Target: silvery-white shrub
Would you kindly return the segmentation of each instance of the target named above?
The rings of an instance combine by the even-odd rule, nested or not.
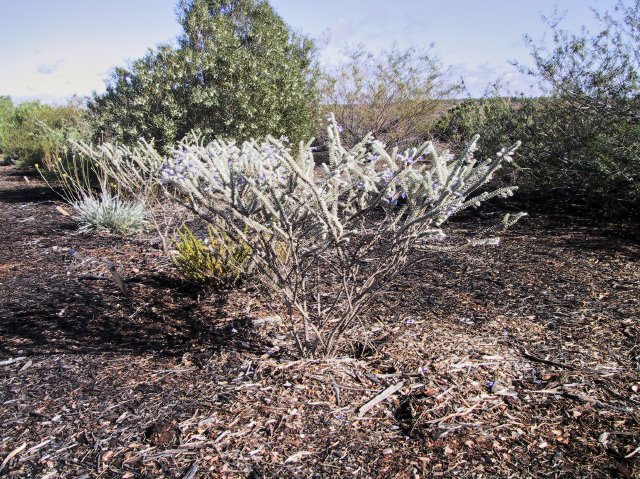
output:
[[[205,220],[251,248],[254,271],[262,284],[282,298],[287,323],[300,355],[307,357],[324,357],[338,353],[344,334],[364,318],[363,311],[374,295],[389,285],[405,266],[409,253],[439,245],[446,238],[441,226],[453,215],[494,197],[511,195],[514,187],[486,191],[482,188],[505,161],[509,162],[519,143],[503,149],[492,159],[477,161],[473,156],[478,138],[474,137],[457,158],[447,152],[438,152],[430,141],[400,154],[396,149],[390,152],[370,135],[350,149],[343,148],[339,133],[340,127],[331,114],[328,130],[330,162],[316,169],[309,144],[301,146],[295,156],[286,145],[286,139],[267,138],[263,141],[249,141],[239,145],[231,141],[216,141],[206,144],[191,140],[182,142],[165,163],[161,172],[161,182],[171,197]],[[468,245],[495,244],[498,239],[478,237]],[[514,223],[521,215],[504,217],[504,228]]]

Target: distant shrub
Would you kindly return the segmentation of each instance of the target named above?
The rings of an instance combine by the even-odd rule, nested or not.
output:
[[[526,101],[510,113],[505,109],[504,123],[497,122],[495,117],[488,120],[478,133],[497,128],[510,135],[510,129],[527,130],[520,138],[526,139],[525,146],[519,153],[530,166],[521,183],[525,190],[533,191],[540,185],[545,185],[544,192],[551,193],[556,204],[587,205],[592,212],[623,216],[640,214],[640,56],[637,51],[640,35],[640,0],[618,2],[610,12],[594,13],[600,26],[596,32],[590,32],[584,28],[578,34],[561,29],[561,18],[553,17],[548,20],[551,42],[535,43],[529,39],[534,66],[519,65],[521,70],[536,79],[548,98]]]
[[[446,110],[450,98],[461,88],[458,83],[450,80],[450,73],[431,51],[412,48],[405,50],[394,49],[375,54],[360,48],[346,53],[346,60],[333,69],[324,73],[321,84],[322,99],[326,109],[332,111],[341,129],[342,142],[352,147],[370,132],[380,141],[391,147],[396,146],[401,150],[419,144],[429,137],[434,122],[442,111]],[[326,135],[320,134],[322,140],[326,141]]]
[[[13,103],[9,96],[0,96],[0,155],[2,155],[6,150],[7,130],[9,127],[12,115],[13,107]]]
[[[215,287],[224,287],[236,285],[246,271],[251,253],[251,248],[247,244],[233,241],[228,235],[209,225],[205,238],[198,238],[187,225],[183,225],[177,232],[178,238],[175,242],[176,253],[173,257],[173,262],[182,273],[192,281],[209,284]]]
[[[6,126],[3,130],[3,137],[2,144],[5,155],[15,159],[22,168],[39,164],[47,168],[58,159],[68,154],[70,140],[88,139],[90,135],[90,129],[83,109],[79,104],[71,102],[65,106],[51,106],[35,102],[26,102],[13,107]]]
[[[459,147],[469,135],[480,134],[483,140],[479,148],[480,155],[485,156],[502,144],[507,144],[517,138],[526,138],[524,145],[516,153],[514,166],[502,172],[502,181],[517,182],[521,189],[521,200],[534,197],[550,206],[565,208],[569,206],[586,205],[593,211],[614,215],[638,213],[637,205],[640,198],[640,126],[620,117],[617,122],[607,121],[595,112],[577,108],[562,97],[553,96],[546,98],[493,98],[464,101],[446,113],[438,122],[434,130],[436,138]]]
[[[517,138],[525,129],[526,123],[523,119],[523,108],[528,109],[531,99],[495,98],[461,100],[455,107],[450,109],[439,118],[434,127],[434,132],[437,137],[448,142],[453,146],[458,147],[466,143],[467,139],[476,132],[481,135],[482,141],[478,146],[480,156],[495,150],[496,144],[502,144],[502,141],[508,141],[513,137]],[[515,156],[521,156],[524,145]]]

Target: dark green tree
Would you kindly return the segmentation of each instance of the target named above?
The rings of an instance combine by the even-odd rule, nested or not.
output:
[[[210,137],[231,137],[240,140],[268,135],[287,136],[293,141],[307,139],[312,134],[318,99],[315,85],[317,70],[314,61],[314,47],[310,40],[294,33],[265,0],[182,0],[177,5],[178,19],[183,28],[176,48],[164,46],[131,63],[130,67],[116,69],[108,82],[106,94],[95,96],[89,104],[98,132],[98,139],[113,139],[129,143],[139,138],[154,139],[161,148],[168,147],[193,130]]]
[[[145,56],[132,62],[128,68],[117,67],[112,73],[107,83],[106,93],[99,95],[95,94],[88,106],[95,129],[95,139],[99,141],[106,140],[115,140],[130,144],[141,138],[155,141],[161,149],[188,133],[185,123],[185,104],[183,92],[185,86],[179,82],[183,68],[178,52],[166,44],[154,51],[149,50]]]

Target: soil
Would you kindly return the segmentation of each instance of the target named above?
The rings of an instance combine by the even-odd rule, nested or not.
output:
[[[210,291],[179,278],[152,238],[79,234],[70,209],[31,172],[0,166],[0,476],[15,478],[61,478],[352,477],[356,478],[481,477],[640,477],[640,249],[637,224],[605,223],[583,218],[531,215],[505,234],[501,246],[434,254],[431,261],[413,265],[396,285],[390,286],[367,313],[367,325],[346,355],[328,361],[292,360],[290,342],[270,303],[250,282],[230,291]],[[463,239],[501,213],[489,208],[480,216],[468,216],[449,225],[453,235]],[[106,264],[111,261],[128,286],[126,297],[113,280]]]

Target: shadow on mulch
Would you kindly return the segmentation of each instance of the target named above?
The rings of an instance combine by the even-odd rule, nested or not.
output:
[[[0,202],[9,203],[34,203],[48,201],[55,201],[60,200],[60,196],[48,187],[44,186],[34,186],[26,185],[17,188],[7,189],[0,189]]]
[[[3,186],[0,190],[0,202],[11,203],[34,203],[53,200],[60,200],[60,196],[55,193],[51,188],[43,182],[39,173],[34,169],[20,169],[8,168],[2,170],[3,178]]]
[[[233,319],[215,320],[224,317],[223,309],[229,301],[225,293],[213,295],[209,300],[201,302],[199,297],[185,285],[158,290],[158,284],[169,284],[158,278],[138,278],[136,282],[128,282],[131,294],[126,298],[120,295],[111,281],[101,281],[99,285],[81,281],[71,280],[54,284],[41,284],[32,291],[12,294],[0,305],[0,356],[64,354],[100,354],[105,352],[120,354],[151,354],[170,357],[182,356],[186,351],[212,354],[223,349],[252,350],[256,345],[250,319],[242,316]],[[31,276],[28,271],[20,276]]]

